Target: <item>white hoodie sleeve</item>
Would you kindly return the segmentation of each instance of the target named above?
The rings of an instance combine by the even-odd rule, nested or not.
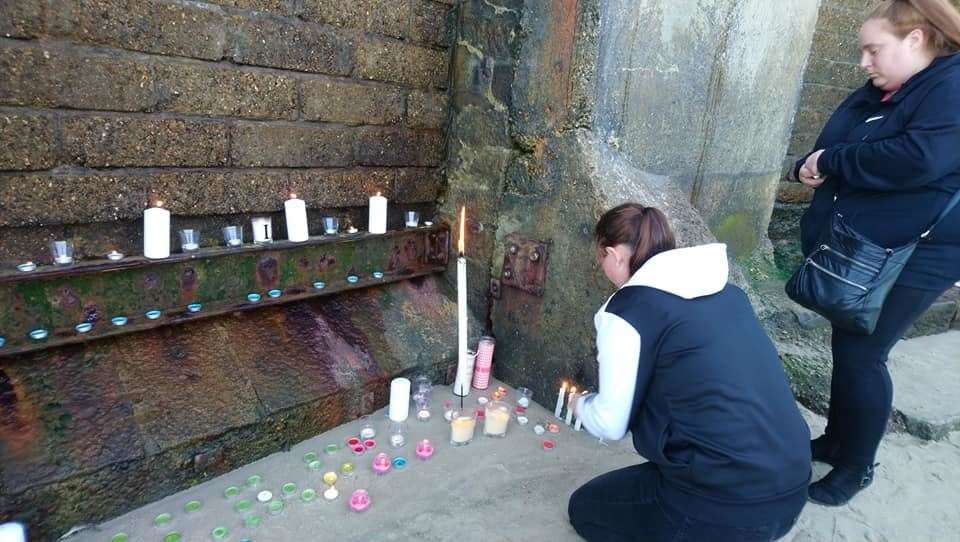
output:
[[[599,393],[591,394],[578,399],[577,412],[585,428],[596,437],[611,440],[623,439],[627,431],[635,392],[641,344],[641,338],[636,329],[619,316],[606,312],[605,306],[595,317],[597,336],[599,375]]]

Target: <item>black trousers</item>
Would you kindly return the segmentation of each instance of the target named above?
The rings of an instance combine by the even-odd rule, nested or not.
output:
[[[737,542],[773,541],[787,534],[796,521],[796,517],[774,520],[768,525],[751,528],[737,528],[706,523],[684,515],[681,506],[668,506],[658,498],[660,474],[655,464],[649,462],[609,472],[598,477],[576,490],[570,498],[568,512],[571,524],[580,536],[589,541],[678,542],[684,541]]]
[[[859,335],[834,327],[832,335],[833,366],[828,421],[825,434],[836,450],[836,464],[859,468],[873,464],[892,409],[893,387],[886,363],[891,350],[918,317],[924,313],[943,292],[931,291],[895,285],[885,302],[875,332],[870,335]]]

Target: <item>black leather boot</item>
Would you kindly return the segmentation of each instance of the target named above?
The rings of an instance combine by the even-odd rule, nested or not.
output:
[[[839,447],[828,439],[827,434],[810,441],[812,460],[835,466],[836,456]]]
[[[870,486],[873,481],[875,468],[879,464],[858,468],[841,466],[835,468],[821,480],[809,486],[808,491],[808,498],[812,502],[826,506],[841,506],[849,502],[857,493]]]

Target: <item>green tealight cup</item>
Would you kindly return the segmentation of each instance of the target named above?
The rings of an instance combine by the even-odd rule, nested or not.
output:
[[[315,460],[308,463],[308,468],[313,471],[318,471],[322,470],[323,466],[322,462],[318,460]]]
[[[335,443],[331,443],[331,444],[326,445],[325,449],[324,449],[326,454],[331,455],[335,454],[337,453],[339,449],[339,445]]]
[[[272,500],[268,505],[268,510],[271,515],[279,515],[283,510],[283,502],[279,500]]]
[[[316,497],[316,491],[310,488],[302,490],[300,497],[302,501],[306,503],[314,501]]]
[[[318,459],[318,455],[316,452],[310,451],[312,452],[307,452],[303,457],[303,461],[306,463],[310,463]]]
[[[219,527],[214,528],[211,532],[212,537],[216,540],[220,540],[224,539],[228,536],[229,532],[226,527],[219,526]]]
[[[164,535],[163,542],[182,542],[182,534],[176,531],[172,531]]]
[[[282,485],[281,489],[285,495],[289,495],[295,493],[297,490],[297,485],[291,482],[289,482]]]
[[[172,514],[166,512],[157,515],[154,519],[154,525],[157,527],[162,527],[167,525],[171,522],[173,517]]]
[[[244,518],[244,526],[251,528],[259,526],[261,522],[261,518],[259,516],[250,514]]]
[[[262,481],[262,476],[254,474],[250,476],[246,479],[246,483],[247,487],[252,488],[259,486]]]
[[[116,534],[111,538],[111,542],[128,542],[130,536],[126,533],[121,532]]]
[[[189,513],[193,513],[199,511],[202,507],[202,502],[198,500],[190,500],[185,504],[184,508],[185,512]]]
[[[252,505],[251,501],[247,499],[240,499],[235,505],[235,510],[238,512],[245,512],[251,509]]]
[[[240,491],[239,487],[233,486],[228,486],[224,491],[224,496],[229,499],[229,498],[233,498],[239,495]]]

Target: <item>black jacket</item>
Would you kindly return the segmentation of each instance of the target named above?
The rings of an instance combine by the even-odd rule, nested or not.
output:
[[[960,186],[960,53],[938,58],[927,68],[913,77],[887,102],[880,101],[884,93],[870,82],[850,95],[838,108],[824,127],[813,150],[826,149],[816,164],[827,180],[816,191],[810,207],[801,219],[801,237],[804,253],[809,254],[815,247],[820,228],[828,224],[832,208],[843,214],[855,229],[883,246],[896,247],[915,239],[931,224]],[[956,208],[938,227],[930,239],[921,243],[901,275],[898,284],[929,290],[944,290],[960,279],[960,208]],[[800,160],[795,167],[795,174],[805,161]]]

